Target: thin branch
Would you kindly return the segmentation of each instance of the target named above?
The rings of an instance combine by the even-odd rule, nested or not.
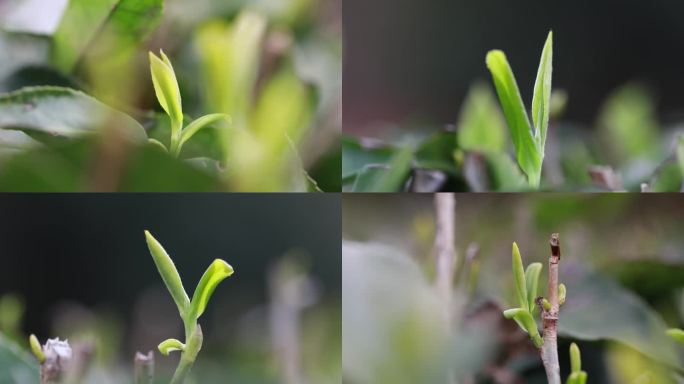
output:
[[[541,357],[547,374],[547,379],[549,384],[561,384],[557,342],[557,326],[559,315],[558,282],[558,266],[560,259],[560,249],[559,234],[553,233],[550,239],[551,254],[549,259],[548,298],[550,305],[550,309],[546,310],[543,305],[539,305],[542,318],[543,328],[543,338],[544,342],[540,350]],[[540,304],[541,300],[536,301]]]
[[[436,227],[434,248],[436,273],[436,286],[439,294],[444,302],[444,307],[447,312],[445,317],[449,325],[451,322],[450,316],[452,299],[453,283],[456,261],[455,246],[455,195],[452,193],[435,193]]]
[[[140,352],[136,352],[134,360],[134,384],[152,384],[154,381],[154,373],[155,361],[153,352],[149,351],[147,354],[143,354]]]

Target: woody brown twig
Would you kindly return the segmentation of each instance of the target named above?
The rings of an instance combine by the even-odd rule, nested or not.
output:
[[[558,274],[558,266],[560,259],[560,249],[559,234],[553,233],[550,239],[551,254],[549,260],[548,297],[548,301],[550,305],[546,309],[542,303],[543,298],[538,298],[537,302],[541,314],[543,327],[543,344],[540,349],[541,358],[546,371],[548,384],[561,384],[557,342],[557,328],[559,315]]]

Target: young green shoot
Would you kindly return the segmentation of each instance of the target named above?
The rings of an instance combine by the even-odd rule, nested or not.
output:
[[[557,340],[557,327],[559,308],[565,301],[566,291],[565,285],[558,283],[558,265],[560,258],[560,248],[558,234],[553,234],[550,241],[551,249],[551,255],[549,261],[548,298],[537,296],[539,277],[543,267],[541,263],[531,263],[525,270],[519,248],[514,241],[512,248],[512,268],[518,307],[505,310],[502,314],[508,319],[513,319],[529,336],[531,340],[538,349],[546,371],[548,382],[552,384],[560,384],[560,370],[558,361]],[[533,316],[537,311],[540,315],[543,327],[543,335],[540,335],[537,322]]]
[[[579,348],[576,343],[572,343],[570,347],[570,356],[571,372],[567,379],[566,384],[586,384],[587,378],[587,373],[581,370],[581,357]]]
[[[150,69],[155,93],[159,103],[170,119],[171,130],[170,145],[168,150],[164,144],[154,139],[148,139],[150,143],[162,148],[170,153],[175,157],[178,157],[183,146],[193,135],[203,128],[222,122],[231,123],[229,115],[219,113],[206,115],[199,118],[184,127],[183,124],[183,112],[180,91],[174,70],[170,61],[163,51],[160,51],[160,58],[149,51]]]
[[[150,253],[163,280],[177,307],[185,328],[185,343],[175,339],[167,339],[159,344],[158,349],[165,356],[174,351],[180,351],[181,358],[171,382],[173,384],[183,383],[196,359],[202,345],[203,339],[202,331],[198,320],[205,310],[209,300],[215,289],[220,282],[233,274],[233,268],[227,263],[220,259],[214,260],[202,276],[194,292],[192,300],[189,299],[177,270],[171,258],[161,245],[149,232],[145,231],[146,239]]]
[[[532,104],[532,125],[528,117],[527,111],[521,97],[518,85],[505,54],[499,50],[491,50],[486,57],[486,63],[490,72],[505,116],[516,152],[516,158],[521,169],[527,176],[529,185],[533,188],[539,188],[547,131],[549,123],[551,91],[553,44],[553,33],[549,32],[541,57],[534,88]]]

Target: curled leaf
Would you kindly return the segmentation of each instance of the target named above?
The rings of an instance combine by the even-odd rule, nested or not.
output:
[[[516,291],[518,298],[520,307],[524,308],[529,310],[529,305],[528,300],[525,274],[521,257],[517,244],[514,241],[512,248],[512,262],[513,274],[515,283]]]
[[[537,293],[538,288],[539,276],[541,271],[543,267],[541,263],[536,262],[529,265],[528,266],[525,271],[525,277],[527,293],[527,300],[530,313],[533,313],[535,308],[535,301]]]
[[[42,347],[36,336],[32,333],[29,338],[29,342],[32,353],[35,355],[38,360],[40,364],[43,364],[45,360],[45,356],[43,352]]]
[[[206,270],[196,288],[191,303],[190,318],[195,320],[200,317],[206,308],[207,304],[217,285],[223,280],[233,274],[233,268],[226,262],[220,259],[216,259]]]
[[[148,138],[148,143],[149,143],[153,146],[160,149],[165,152],[168,152],[168,150],[164,144],[157,140],[152,138]]]
[[[158,346],[159,351],[165,356],[168,356],[170,352],[177,351],[185,351],[185,345],[180,341],[176,339],[167,339],[160,343]]]
[[[170,257],[158,241],[147,231],[145,231],[146,239],[150,253],[166,286],[177,306],[182,318],[186,314],[190,304],[189,299],[183,287],[182,281],[174,264]]]

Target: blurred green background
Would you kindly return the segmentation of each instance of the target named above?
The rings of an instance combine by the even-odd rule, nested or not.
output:
[[[460,382],[493,383],[497,382],[544,383],[546,379],[537,350],[515,323],[504,319],[500,311],[514,306],[515,296],[511,268],[511,243],[518,243],[525,265],[536,261],[544,263],[539,294],[545,293],[550,233],[560,232],[561,245],[560,281],[568,286],[567,302],[561,309],[559,324],[559,349],[562,378],[569,373],[568,346],[574,340],[582,349],[583,369],[589,373],[589,382],[614,383],[680,383],[684,360],[684,348],[663,335],[666,328],[683,325],[684,251],[684,200],[677,194],[553,194],[456,194],[455,231],[457,259],[453,308],[446,309],[455,317],[453,327],[446,327],[440,320],[445,309],[434,287],[434,215],[433,194],[347,194],[343,196],[343,376],[346,383],[381,383],[446,382],[449,368]]]
[[[145,243],[143,229],[149,229],[171,255],[190,295],[204,271],[215,258],[223,258],[235,268],[235,274],[219,285],[205,313],[199,321],[204,330],[204,344],[193,373],[196,382],[271,383],[286,381],[274,343],[291,324],[288,317],[273,318],[275,305],[282,305],[282,295],[295,296],[288,308],[295,308],[297,333],[294,357],[300,361],[301,380],[319,383],[338,383],[340,379],[341,328],[340,197],[332,195],[234,195],[220,194],[32,195],[4,195],[0,200],[0,210],[4,219],[0,226],[0,325],[0,382],[14,382],[7,377],[18,364],[11,345],[27,347],[29,333],[35,333],[43,343],[49,337],[68,338],[70,342],[89,341],[95,345],[95,358],[85,382],[130,382],[134,351],[155,350],[158,382],[168,382],[179,355],[161,356],[155,348],[163,339],[182,336],[182,324],[176,308],[157,271]],[[275,269],[295,271],[288,279],[275,283]],[[36,360],[29,356],[24,360],[37,367]]]

